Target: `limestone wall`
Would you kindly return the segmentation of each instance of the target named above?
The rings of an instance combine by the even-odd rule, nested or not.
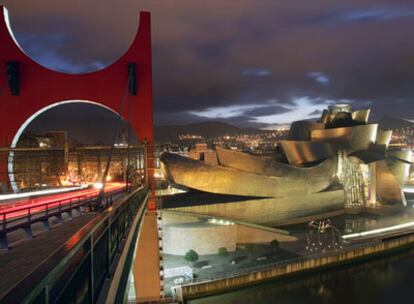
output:
[[[181,255],[185,255],[186,252],[191,249],[195,250],[199,255],[216,254],[219,248],[224,247],[229,251],[233,251],[236,249],[237,237],[237,225],[212,225],[205,223],[198,223],[196,224],[189,224],[169,225],[163,227],[163,249],[166,254]]]
[[[214,204],[173,208],[169,210],[174,210],[196,214],[213,216],[260,224],[271,225],[280,223],[289,219],[338,210],[344,207],[344,190],[336,190],[334,191],[323,192],[298,196],[294,196],[279,198],[275,198],[237,202]]]
[[[199,217],[191,215],[176,214],[173,212],[164,212],[162,216],[163,249],[166,254],[179,255],[184,255],[188,250],[193,249],[199,254],[203,255],[208,254],[217,254],[219,248],[224,247],[229,251],[234,251],[237,244],[244,243],[268,243],[275,239],[281,242],[289,242],[298,240],[295,237],[266,229],[262,229],[259,227],[252,227],[241,224],[235,223],[227,225],[216,224],[209,222],[207,218]]]
[[[296,238],[286,234],[277,233],[247,226],[241,225],[237,225],[237,243],[268,243],[275,239],[276,239],[280,242],[284,242],[295,241]]]
[[[163,226],[175,224],[190,223],[199,222],[200,218],[196,216],[179,214],[173,212],[163,213],[162,211],[162,224]]]
[[[410,235],[388,242],[379,242],[375,244],[348,250],[336,254],[325,256],[320,256],[304,259],[300,259],[287,263],[278,265],[270,266],[262,270],[257,269],[248,273],[243,273],[226,278],[219,278],[213,281],[211,280],[204,282],[189,284],[182,286],[173,287],[173,292],[181,298],[185,299],[207,295],[245,286],[297,273],[323,267],[333,266],[338,264],[351,262],[357,259],[367,258],[374,255],[379,255],[391,250],[395,250],[414,245],[414,235]]]
[[[219,248],[224,247],[229,251],[234,251],[237,244],[244,243],[268,243],[276,238],[279,242],[293,241],[297,239],[291,236],[237,224],[231,225],[214,225],[200,222],[197,224],[189,224],[169,225],[163,226],[163,249],[166,254],[179,255],[184,255],[188,250],[193,249],[199,254],[203,255],[210,254],[217,254]]]

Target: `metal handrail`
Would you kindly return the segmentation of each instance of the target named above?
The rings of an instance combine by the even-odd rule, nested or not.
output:
[[[77,198],[63,199],[54,201],[46,203],[42,203],[36,204],[32,206],[23,206],[19,208],[11,210],[12,211],[0,211],[0,216],[4,216],[8,214],[12,214],[21,211],[28,210],[28,213],[30,213],[30,209],[31,210],[35,208],[45,207],[48,208],[51,204],[56,205],[61,206],[61,203],[66,202],[72,203],[71,202],[71,201],[76,200],[89,198],[96,197],[96,195],[81,195],[83,196],[75,197]]]
[[[7,214],[13,213],[24,210],[48,205],[55,204],[67,201],[70,201],[74,199],[98,197],[98,194],[91,194],[89,195],[80,195],[75,197],[63,199],[58,199],[55,201],[44,203],[32,204],[32,206],[23,206],[19,208],[15,209],[11,211],[1,211],[1,208],[0,211],[0,216]],[[107,192],[110,195],[115,193],[124,191],[125,190],[121,190],[117,189],[118,190],[114,190]]]
[[[90,194],[88,195],[81,195],[76,197],[63,199],[58,200],[45,203],[36,204],[32,206],[21,207],[13,210],[7,211],[0,211],[0,225],[2,228],[0,232],[5,232],[7,228],[7,224],[15,222],[20,221],[26,217],[28,219],[27,223],[31,221],[32,216],[41,215],[43,212],[46,217],[49,213],[57,210],[63,212],[67,210],[76,208],[84,205],[94,199],[98,198],[98,194]],[[111,197],[115,195],[124,191],[124,189],[118,189],[107,192],[106,197]],[[7,215],[14,214],[22,211],[27,211],[27,214],[13,218],[9,219],[8,220]],[[32,212],[33,209],[42,209],[37,212]]]

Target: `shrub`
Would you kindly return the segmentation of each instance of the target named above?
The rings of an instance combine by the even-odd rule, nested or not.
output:
[[[195,250],[191,249],[185,254],[185,255],[184,259],[189,262],[193,263],[195,262],[199,259],[199,255],[198,254]]]
[[[246,243],[245,248],[248,252],[253,253],[255,249],[253,244],[247,244]]]
[[[277,239],[273,239],[270,243],[270,245],[273,251],[277,251],[277,250],[279,247],[279,241]]]
[[[229,254],[228,249],[227,251],[226,247],[222,247],[218,249],[218,255],[223,257],[227,257]]]

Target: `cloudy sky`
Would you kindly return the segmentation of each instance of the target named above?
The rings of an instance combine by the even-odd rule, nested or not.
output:
[[[156,124],[179,124],[209,120],[221,120],[241,126],[267,127],[313,117],[331,102],[350,102],[357,108],[371,107],[376,118],[386,115],[414,119],[414,0],[378,0],[185,0],[168,1],[156,0],[147,1],[133,0],[76,0],[66,1],[0,0],[9,10],[12,28],[20,45],[34,60],[52,69],[73,73],[80,73],[102,68],[114,61],[124,53],[135,35],[139,10],[146,9],[152,11],[153,33],[154,101]]]

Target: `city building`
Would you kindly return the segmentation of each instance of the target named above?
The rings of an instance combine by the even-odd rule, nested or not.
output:
[[[66,186],[76,184],[101,182],[110,153],[111,159],[107,177],[108,181],[128,182],[139,185],[144,182],[145,172],[145,158],[143,146],[122,144],[122,140],[112,148],[108,146],[82,146],[74,144],[68,145],[67,132],[61,131],[54,131],[43,134],[37,134],[25,133],[13,153],[13,171],[9,172],[14,178],[19,191],[25,191],[38,188]],[[8,149],[0,155],[7,159]]]

